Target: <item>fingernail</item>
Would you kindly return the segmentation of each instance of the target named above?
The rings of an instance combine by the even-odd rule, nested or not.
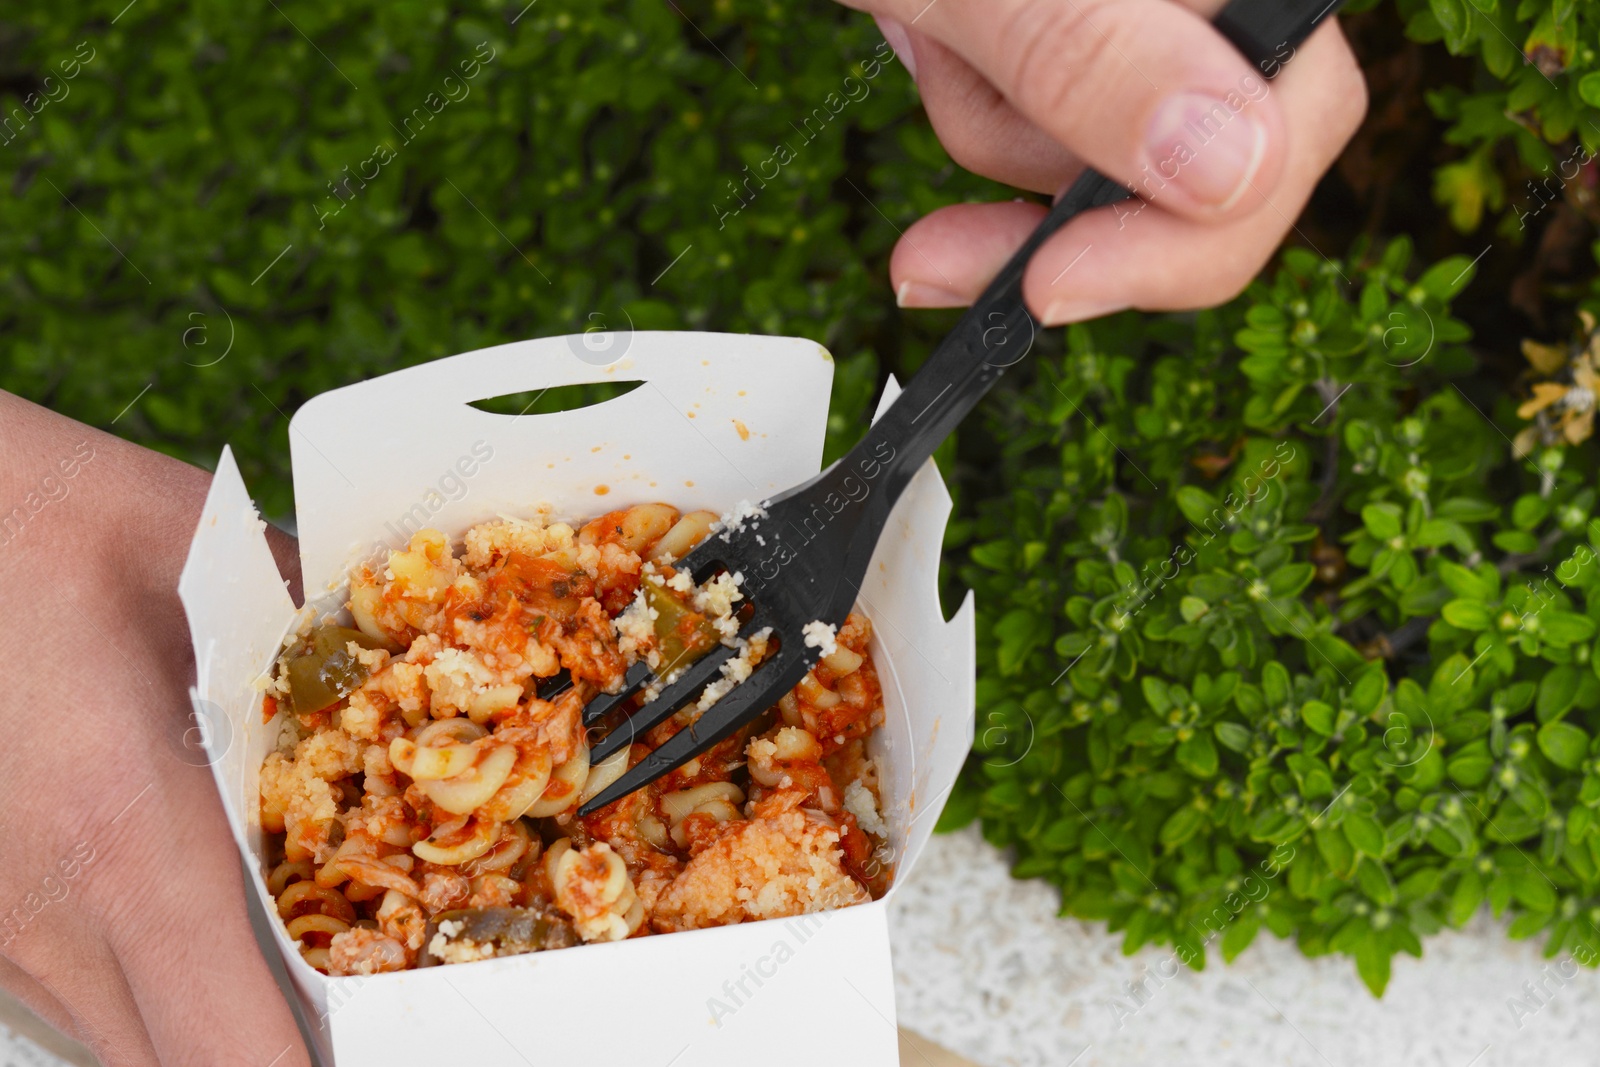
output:
[[[896,292],[898,306],[902,308],[920,308],[924,309],[964,307],[971,303],[969,299],[952,291],[933,285],[908,280],[901,283]]]
[[[913,79],[916,77],[916,62],[908,31],[902,23],[890,17],[874,15],[874,17],[884,37]]]
[[[1266,130],[1247,109],[1234,110],[1226,102],[1203,94],[1192,93],[1175,96],[1161,104],[1150,124],[1146,139],[1146,165],[1163,181],[1174,182],[1199,203],[1221,210],[1232,208],[1249,189],[1267,154]],[[1159,199],[1159,183],[1153,187],[1154,199]]]
[[[1113,314],[1128,309],[1128,304],[1124,301],[1105,301],[1063,300],[1052,304],[1047,308],[1043,316],[1042,325],[1052,327],[1087,321]]]

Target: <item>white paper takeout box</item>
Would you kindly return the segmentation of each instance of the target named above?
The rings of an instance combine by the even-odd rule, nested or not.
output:
[[[454,536],[500,513],[578,519],[648,500],[721,511],[799,483],[819,469],[833,368],[830,354],[812,341],[739,335],[643,332],[608,336],[622,358],[597,366],[593,336],[525,341],[439,360],[318,396],[301,407],[289,426],[304,582],[312,604],[333,611],[351,564],[402,544],[422,524]],[[885,900],[827,913],[364,978],[325,978],[304,963],[276,920],[271,925],[321,1059],[331,1066],[523,1067],[574,1062],[641,1065],[894,1064],[897,1040]],[[935,586],[950,497],[930,462],[901,498],[870,567],[859,604],[874,623],[873,650],[888,711],[875,742],[888,760],[883,812],[892,830],[897,883],[906,877],[925,843],[972,740],[974,649],[972,598],[946,623]],[[257,789],[259,767],[278,736],[278,721],[262,724],[258,679],[270,668],[296,615],[233,457],[225,449],[180,582],[198,663],[194,698],[218,788],[255,890],[268,912]],[[602,404],[555,414],[515,417],[483,413],[470,402],[511,393],[594,381],[643,382],[633,391]]]

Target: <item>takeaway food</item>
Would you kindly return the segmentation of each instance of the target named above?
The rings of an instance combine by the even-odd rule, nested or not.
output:
[[[884,894],[893,878],[879,795],[880,768],[866,743],[883,718],[883,696],[868,649],[871,623],[855,612],[839,630],[806,634],[824,652],[821,663],[761,719],[660,781],[581,819],[575,811],[757,667],[771,644],[768,633],[739,636],[740,577],[723,573],[698,587],[670,565],[715,528],[716,515],[649,503],[605,514],[578,528],[541,518],[504,518],[472,528],[457,545],[437,530],[421,530],[381,564],[358,567],[350,579],[349,620],[312,620],[287,643],[264,693],[264,715],[281,715],[282,741],[261,768],[261,817],[273,862],[267,881],[280,915],[308,963],[329,975],[369,974],[806,913],[868,901]],[[720,642],[737,647],[701,705],[687,707],[602,763],[591,765],[582,706],[642,658],[667,679]],[[536,685],[565,671],[573,684],[558,695],[541,700]]]

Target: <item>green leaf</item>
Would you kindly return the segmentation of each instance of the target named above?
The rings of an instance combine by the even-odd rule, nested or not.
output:
[[[1498,578],[1490,579],[1479,571],[1474,571],[1448,560],[1440,561],[1438,572],[1441,579],[1458,597],[1482,601],[1493,601],[1498,598],[1499,590]]]
[[[1596,633],[1596,622],[1587,616],[1571,612],[1557,612],[1545,613],[1539,616],[1545,641],[1556,647],[1562,648],[1590,640]]]
[[[1496,520],[1500,514],[1500,509],[1491,502],[1462,496],[1445,500],[1437,506],[1436,513],[1439,517],[1452,519],[1466,523],[1476,523]]]
[[[1382,906],[1392,906],[1397,900],[1397,892],[1383,864],[1379,861],[1365,858],[1356,869],[1357,881],[1361,889],[1373,902]]]
[[[1443,302],[1450,300],[1470,284],[1475,272],[1475,265],[1471,258],[1466,256],[1453,256],[1442,260],[1424,273],[1417,283],[1417,287],[1433,299]],[[1449,6],[1464,13],[1463,0],[1435,0],[1433,5],[1436,16],[1442,6]],[[1441,25],[1445,25],[1445,20],[1441,18]],[[1447,37],[1451,32],[1447,25]]]
[[[1507,929],[1507,937],[1513,940],[1524,940],[1550,925],[1551,917],[1548,913],[1532,912],[1524,912],[1516,917]]]
[[[1268,587],[1273,597],[1296,596],[1309,585],[1314,577],[1316,568],[1311,562],[1288,564],[1272,572],[1267,579]]]
[[[1189,839],[1205,825],[1206,819],[1203,813],[1191,805],[1186,805],[1173,812],[1162,825],[1159,836],[1162,846],[1169,851],[1175,850]]]
[[[1478,600],[1466,599],[1456,599],[1445,604],[1441,610],[1441,615],[1447,623],[1460,629],[1471,631],[1480,631],[1488,629],[1493,625],[1493,619],[1488,606]]]
[[[1312,700],[1305,703],[1300,710],[1301,718],[1311,730],[1324,736],[1330,736],[1334,732],[1336,721],[1336,712],[1331,706],[1321,701]]]
[[[1010,568],[1013,555],[1013,546],[1008,542],[992,542],[975,546],[970,550],[970,555],[973,560],[983,566],[996,571],[1003,571]]]
[[[1538,538],[1531,533],[1521,530],[1503,530],[1494,534],[1491,539],[1494,546],[1508,553],[1519,554],[1532,554],[1538,549]]]
[[[1453,520],[1440,518],[1431,518],[1423,522],[1417,533],[1416,542],[1421,547],[1440,547],[1448,545],[1453,546],[1463,553],[1471,553],[1474,549],[1474,543],[1471,535],[1462,524]]]
[[[1551,721],[1546,723],[1538,730],[1537,741],[1541,750],[1551,762],[1566,770],[1576,770],[1581,766],[1588,751],[1590,740],[1589,736],[1582,728],[1566,722]]]
[[[1475,754],[1462,753],[1451,757],[1447,762],[1447,772],[1450,778],[1459,785],[1469,788],[1474,788],[1485,783],[1493,767],[1493,760],[1487,753]]]
[[[1193,486],[1184,486],[1177,491],[1176,501],[1180,510],[1191,523],[1204,528],[1206,523],[1213,519],[1214,514],[1222,512],[1221,502],[1205,491]]]
[[[1317,827],[1314,833],[1314,839],[1319,853],[1332,872],[1340,878],[1348,878],[1356,861],[1356,854],[1347,837],[1339,828],[1327,826]]]
[[[1350,699],[1351,705],[1358,715],[1364,716],[1369,715],[1378,708],[1387,692],[1388,686],[1388,678],[1381,666],[1375,666],[1364,671],[1356,680],[1352,688]]]
[[[1384,852],[1385,836],[1382,825],[1372,817],[1357,811],[1351,811],[1346,814],[1341,825],[1347,839],[1356,850],[1370,857],[1381,858]]]
[[[1232,962],[1253,942],[1262,924],[1261,916],[1253,908],[1238,917],[1225,931],[1220,942],[1220,950],[1225,962]]]
[[[1549,723],[1566,714],[1576,701],[1581,682],[1580,670],[1572,665],[1560,665],[1551,669],[1539,683],[1536,707],[1537,718],[1542,723]]]
[[[1476,869],[1469,866],[1463,871],[1452,893],[1449,905],[1448,922],[1454,927],[1460,928],[1474,917],[1483,904],[1485,893],[1484,884]]]
[[[1428,711],[1428,698],[1426,693],[1414,678],[1402,678],[1395,688],[1394,697],[1394,706],[1400,713],[1413,720],[1422,721],[1426,719]]]
[[[1442,869],[1438,867],[1425,867],[1418,869],[1402,880],[1398,888],[1401,899],[1407,902],[1417,902],[1431,898],[1436,891],[1443,875]]]
[[[1290,755],[1286,761],[1299,786],[1301,798],[1307,801],[1334,794],[1334,785],[1331,772],[1326,762],[1306,752],[1299,752]]]
[[[1240,724],[1229,721],[1218,721],[1213,728],[1217,741],[1225,747],[1236,752],[1245,752],[1249,747],[1252,736],[1250,729]]]
[[[1403,529],[1403,513],[1397,505],[1385,503],[1366,504],[1361,513],[1363,522],[1368,532],[1379,541],[1386,542],[1401,536]]]
[[[1531,531],[1544,521],[1550,511],[1550,503],[1548,499],[1537,494],[1525,494],[1516,501],[1512,510],[1512,521],[1519,528],[1526,531]]]
[[[935,826],[935,833],[951,833],[970,825],[978,816],[980,795],[976,791],[963,788],[958,788],[952,791],[937,819]]]
[[[1172,707],[1168,683],[1157,675],[1147,674],[1140,679],[1141,690],[1151,710],[1159,716],[1164,716]]]
[[[1014,609],[1003,616],[994,626],[994,633],[999,642],[998,653],[998,664],[1001,675],[1016,674],[1031,653],[1045,644],[1051,636],[1049,624],[1042,616],[1022,609]]]
[[[1186,740],[1180,743],[1176,752],[1176,759],[1184,768],[1197,777],[1208,778],[1216,774],[1218,769],[1218,755],[1211,733],[1197,730]]]
[[[1381,997],[1390,978],[1392,953],[1380,943],[1376,933],[1371,933],[1356,947],[1355,956],[1358,973],[1363,982],[1375,997]],[[1432,0],[1437,5],[1442,0]]]
[[[1547,875],[1535,867],[1527,866],[1514,868],[1507,872],[1513,897],[1531,910],[1542,912],[1550,912],[1554,910],[1557,902],[1556,891]]]
[[[1591,808],[1584,806],[1577,806],[1569,810],[1566,831],[1569,838],[1574,842],[1583,842],[1587,837],[1591,828],[1596,825],[1594,812]]]
[[[1584,75],[1578,82],[1578,91],[1581,98],[1592,107],[1600,107],[1600,72],[1591,72]]]
[[[1274,660],[1266,664],[1263,669],[1261,679],[1263,692],[1268,704],[1274,706],[1283,704],[1288,701],[1291,691],[1291,683],[1288,671],[1282,664]]]

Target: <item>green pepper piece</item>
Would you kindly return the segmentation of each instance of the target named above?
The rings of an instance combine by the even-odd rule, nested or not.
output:
[[[721,642],[721,634],[709,617],[693,609],[690,604],[659,582],[647,580],[643,586],[647,603],[656,613],[654,628],[662,661],[659,673],[663,678],[676,670],[689,666]]]
[[[304,715],[325,709],[352,692],[367,680],[370,673],[366,666],[349,653],[348,644],[353,641],[363,649],[381,648],[382,644],[359,630],[330,625],[318,628],[310,635],[308,647],[288,660],[289,701],[292,712],[297,715]]]
[[[440,965],[445,962],[432,954],[431,947],[439,926],[447,922],[455,924],[453,935],[447,935],[444,941],[466,940],[494,946],[492,955],[498,957],[571,947],[579,943],[579,938],[565,918],[552,908],[483,907],[448,910],[435,914],[426,926],[422,950],[417,963],[418,968]]]

